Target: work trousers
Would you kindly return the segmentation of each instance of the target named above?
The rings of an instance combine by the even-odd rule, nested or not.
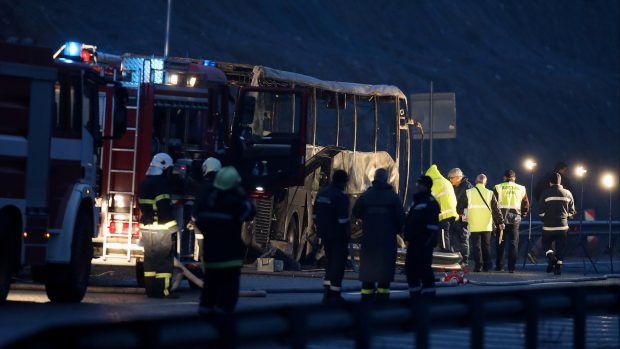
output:
[[[504,265],[504,255],[507,244],[508,264],[508,271],[514,271],[516,267],[517,255],[519,240],[519,229],[520,223],[515,223],[513,224],[506,224],[503,233],[503,238],[500,242],[500,232],[498,228],[496,231],[496,268],[500,271]]]
[[[450,237],[450,231],[451,227],[455,222],[455,217],[451,217],[446,219],[439,221],[439,228],[437,246],[440,251],[447,252],[453,252]]]
[[[405,269],[407,280],[410,290],[425,288],[435,288],[435,276],[432,269],[433,251],[432,247],[424,248],[423,246],[416,248],[415,246],[415,242],[413,242],[411,248],[407,249]]]
[[[563,260],[563,253],[565,252],[567,236],[567,230],[557,231],[547,231],[543,230],[542,235],[542,247],[545,252],[552,250],[555,252],[555,255],[558,260]],[[555,242],[555,247],[556,248],[552,249],[552,243]]]
[[[176,250],[177,233],[163,230],[151,230],[143,229],[141,231],[144,250],[144,280],[146,293],[148,297],[158,298],[168,296],[170,292],[171,281],[174,268],[174,258]]]
[[[491,232],[490,231],[486,232],[471,232],[471,242],[473,253],[473,257],[475,265],[475,270],[479,271],[480,270],[488,271],[492,267],[492,263],[490,254],[490,250]]]
[[[230,268],[206,268],[203,279],[204,283],[201,295],[200,306],[203,307],[220,310],[228,313],[233,312],[238,301],[240,282],[240,267],[232,267]]]
[[[470,247],[469,238],[470,234],[463,222],[459,220],[460,221],[455,221],[450,224],[449,232],[449,241],[454,252],[460,252],[462,256],[462,263],[468,264],[469,260],[470,252]]]
[[[324,285],[329,286],[332,291],[340,292],[348,255],[348,239],[344,237],[330,237],[323,239],[327,261],[324,280]]]

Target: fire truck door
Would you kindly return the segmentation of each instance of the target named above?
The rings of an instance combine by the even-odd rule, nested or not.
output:
[[[303,185],[304,176],[306,136],[306,120],[308,112],[308,92],[304,89],[245,87],[240,90],[232,133],[232,147],[234,163],[243,179],[243,186],[251,193],[272,193],[280,189],[291,186]]]

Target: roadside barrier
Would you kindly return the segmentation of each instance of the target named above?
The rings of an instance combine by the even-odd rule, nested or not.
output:
[[[416,348],[429,348],[429,330],[440,328],[471,328],[471,348],[484,348],[485,326],[508,322],[525,323],[524,348],[537,348],[539,321],[544,318],[569,317],[573,319],[573,348],[585,348],[586,338],[586,315],[620,315],[620,284],[590,286],[568,284],[561,287],[533,287],[527,289],[444,295],[433,298],[419,298],[412,300],[393,300],[381,305],[354,302],[327,306],[319,305],[293,306],[244,311],[230,315],[214,314],[209,317],[190,316],[97,324],[88,324],[51,328],[10,344],[7,348],[151,348],[233,348],[246,344],[254,345],[275,343],[293,348],[305,348],[310,340],[333,337],[346,337],[355,339],[356,348],[363,349],[370,347],[372,336],[379,333],[399,331],[415,336]]]

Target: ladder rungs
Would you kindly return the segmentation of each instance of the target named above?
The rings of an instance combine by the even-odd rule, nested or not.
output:
[[[137,109],[137,106],[132,105],[128,105],[127,107],[126,105],[126,109]]]
[[[115,169],[111,169],[110,172],[115,173],[123,173],[132,174],[135,172],[132,170],[127,170]]]
[[[129,131],[136,131],[136,127],[127,127],[126,130]]]
[[[123,194],[132,195],[133,197],[133,193],[132,192],[120,191],[109,191],[108,194]]]
[[[111,243],[106,243],[106,250],[111,249],[122,249],[127,250],[128,248],[133,251],[138,251],[143,250],[143,247],[133,243],[132,244],[124,243],[115,243],[109,242]]]
[[[112,151],[119,152],[135,152],[135,149],[129,148],[112,148]]]

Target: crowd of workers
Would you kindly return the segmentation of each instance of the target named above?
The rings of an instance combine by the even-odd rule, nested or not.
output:
[[[471,247],[474,272],[488,271],[494,266],[491,257],[491,239],[496,246],[495,271],[504,270],[505,253],[507,257],[507,272],[514,273],[516,265],[520,223],[530,212],[530,203],[524,186],[517,184],[515,172],[511,170],[504,171],[503,182],[487,189],[487,175],[479,174],[473,186],[458,168],[450,170],[446,179],[434,164],[416,182],[417,189],[407,213],[403,208],[400,198],[388,181],[388,170],[380,168],[375,171],[372,185],[355,202],[350,213],[350,200],[345,191],[349,174],[337,169],[332,176],[332,182],[318,192],[314,202],[313,217],[317,233],[324,246],[327,262],[325,273],[323,303],[342,303],[341,288],[348,257],[348,246],[351,234],[351,220],[361,220],[363,233],[361,239],[359,278],[362,283],[361,301],[384,301],[390,298],[390,284],[394,278],[397,252],[397,235],[402,235],[407,244],[405,271],[411,297],[426,297],[435,295],[435,277],[432,266],[433,251],[460,252],[462,267],[468,268]],[[222,167],[218,159],[210,158],[203,163],[204,183],[197,194],[192,215],[193,224],[203,235],[204,284],[200,300],[199,313],[232,312],[238,300],[240,274],[245,248],[241,239],[242,223],[253,218],[255,209],[241,187],[241,177],[233,166]],[[175,297],[170,291],[178,229],[172,210],[167,179],[172,170],[172,158],[164,152],[155,155],[140,187],[139,202],[141,214],[140,225],[144,247],[144,268],[145,286],[148,297]],[[538,212],[543,224],[542,247],[548,260],[547,272],[560,275],[569,218],[576,213],[572,193],[561,185],[569,183],[565,177],[568,167],[561,163],[536,186],[534,194],[539,203]],[[536,251],[529,251],[530,259],[535,258]]]

